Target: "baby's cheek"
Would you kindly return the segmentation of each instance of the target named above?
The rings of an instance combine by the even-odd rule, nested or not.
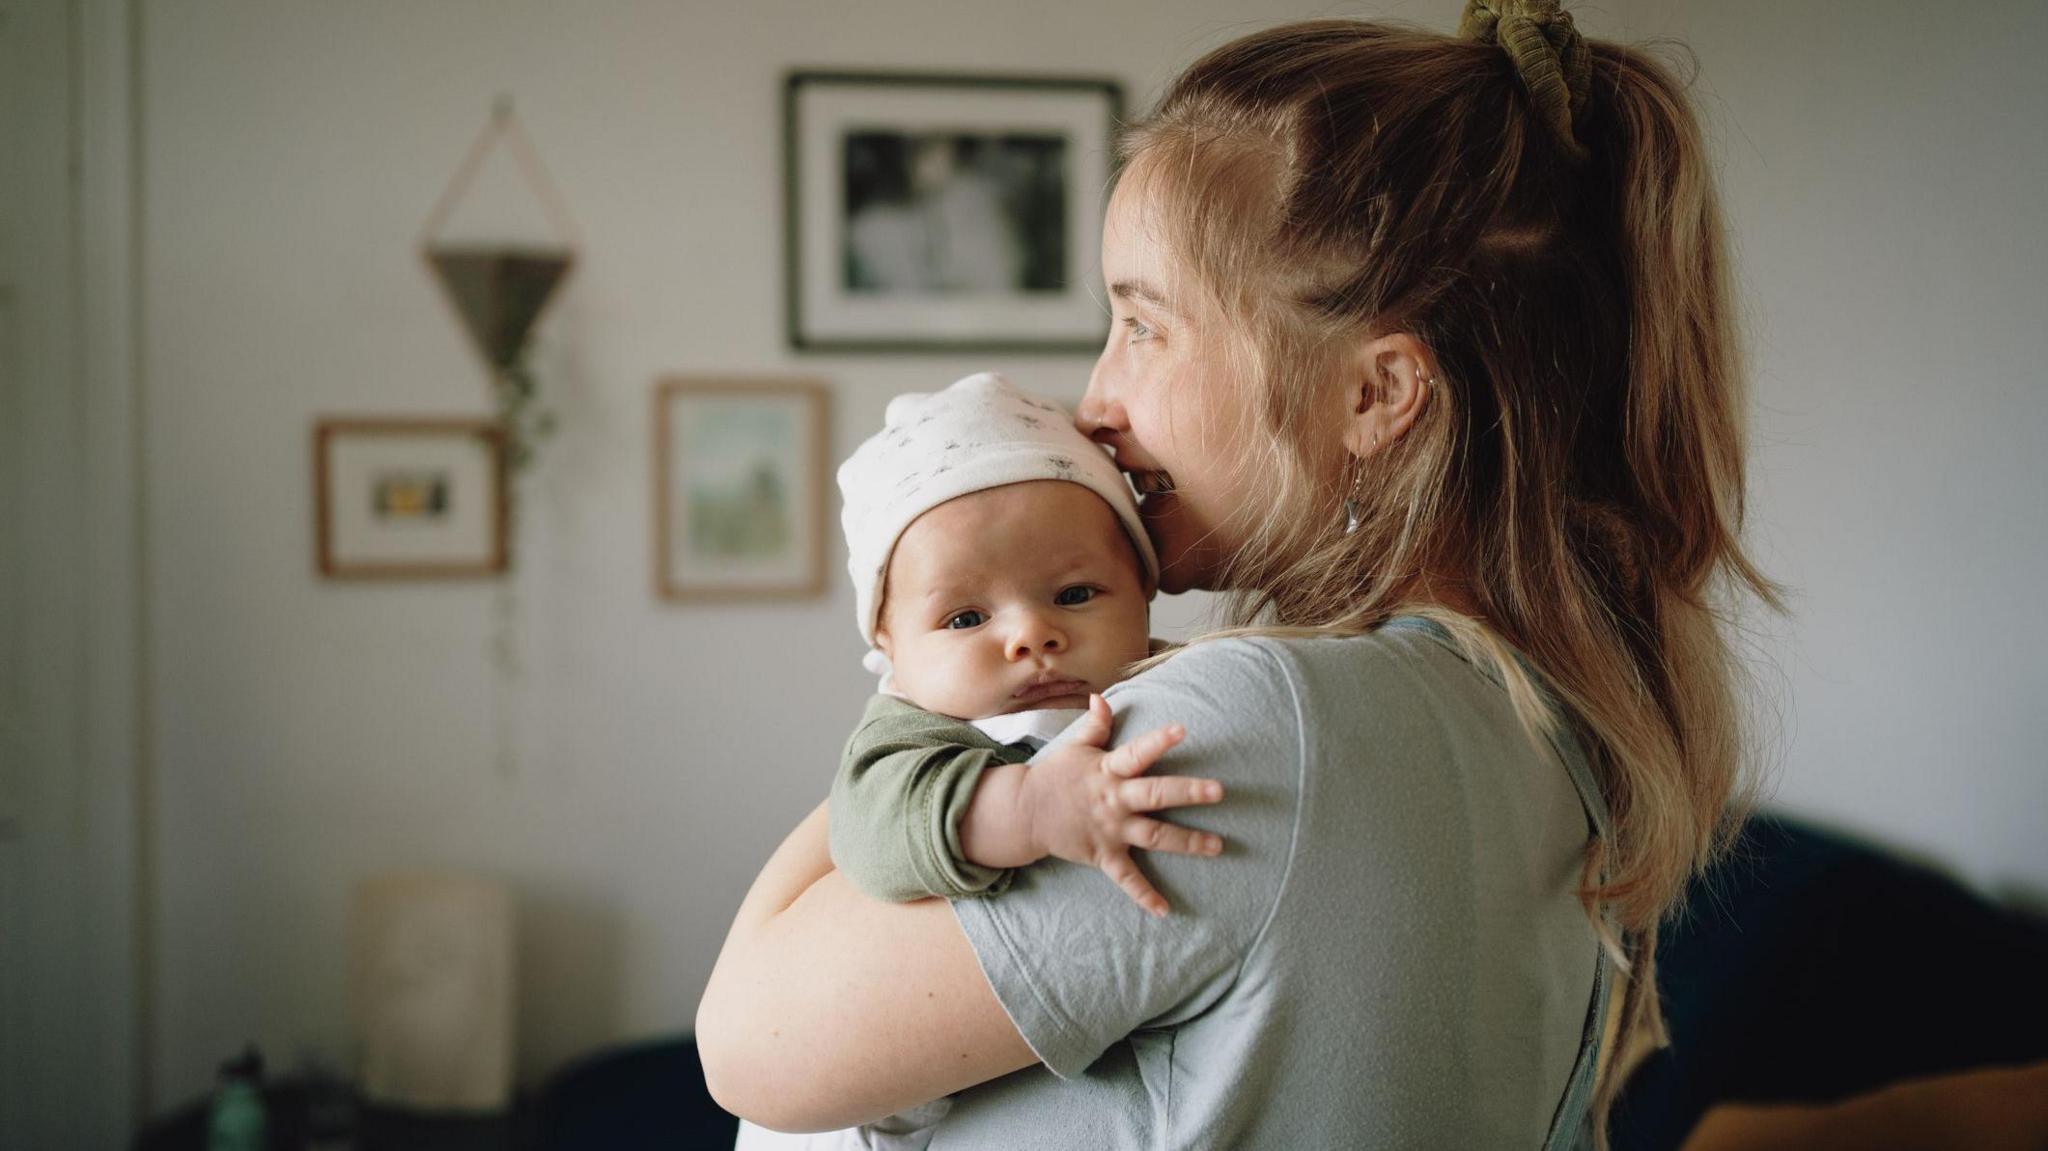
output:
[[[1141,612],[1125,630],[1119,645],[1122,655],[1119,664],[1118,679],[1122,675],[1121,666],[1146,658],[1150,653],[1149,612]]]
[[[935,709],[957,718],[967,719],[982,718],[1000,711],[1002,702],[994,690],[1000,683],[989,670],[978,667],[972,659],[956,658],[941,662],[927,669],[926,681],[934,695],[943,701],[943,705]]]

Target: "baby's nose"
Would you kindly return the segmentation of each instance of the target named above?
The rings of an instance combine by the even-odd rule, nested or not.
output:
[[[1041,652],[1058,653],[1066,648],[1066,637],[1051,621],[1036,613],[1030,613],[1021,620],[1009,639],[1009,654],[1012,659],[1025,659]]]

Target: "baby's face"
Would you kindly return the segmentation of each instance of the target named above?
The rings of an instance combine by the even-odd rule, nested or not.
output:
[[[890,658],[896,688],[923,709],[964,720],[1038,708],[1085,707],[1088,693],[1101,691],[1119,678],[1124,666],[1148,654],[1148,611],[1136,553],[1107,503],[1083,486],[1063,481],[1030,481],[967,494],[925,511],[898,539],[888,569],[876,645]]]

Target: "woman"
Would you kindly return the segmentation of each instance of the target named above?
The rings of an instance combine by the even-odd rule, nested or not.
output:
[[[1737,590],[1775,601],[1737,545],[1743,476],[1740,383],[1717,211],[1700,139],[1679,84],[1651,60],[1581,38],[1555,3],[1471,0],[1457,38],[1344,20],[1291,25],[1239,39],[1195,63],[1126,139],[1102,248],[1115,321],[1078,416],[1137,484],[1168,590],[1227,590],[1238,628],[1185,649],[1111,691],[1120,732],[1184,722],[1189,738],[1162,766],[1225,782],[1227,802],[1187,818],[1232,845],[1223,857],[1147,856],[1176,913],[1149,920],[1083,868],[1042,863],[999,899],[884,906],[857,895],[830,869],[822,807],[776,852],[741,909],[697,1018],[708,1079],[721,1103],[771,1127],[822,1131],[950,1096],[935,1146],[1185,1147],[1566,1146],[1592,1141],[1621,1061],[1601,1056],[1610,986],[1625,1036],[1655,1020],[1650,962],[1658,922],[1725,834],[1742,775],[1731,669],[1715,609]]]

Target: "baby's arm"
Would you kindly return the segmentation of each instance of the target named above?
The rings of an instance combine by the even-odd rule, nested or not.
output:
[[[1218,803],[1223,787],[1216,781],[1175,776],[1139,777],[1185,737],[1178,723],[1133,737],[1113,750],[1105,750],[1111,731],[1111,710],[1099,695],[1091,695],[1088,714],[1075,722],[1071,736],[1047,748],[1028,765],[1001,765],[979,773],[980,785],[971,795],[960,826],[959,844],[966,858],[978,865],[1013,868],[1029,865],[1049,855],[1101,869],[1143,908],[1155,916],[1167,914],[1167,903],[1130,858],[1129,848],[1217,856],[1223,847],[1220,837],[1144,816],[1171,807]]]
[[[1024,752],[1006,749],[967,724],[919,709],[903,701],[880,695],[872,701],[847,746],[829,801],[829,839],[834,865],[862,892],[886,902],[905,902],[930,896],[953,897],[994,894],[1008,886],[1011,870],[970,861],[958,836],[968,804],[987,767],[1022,761]]]

